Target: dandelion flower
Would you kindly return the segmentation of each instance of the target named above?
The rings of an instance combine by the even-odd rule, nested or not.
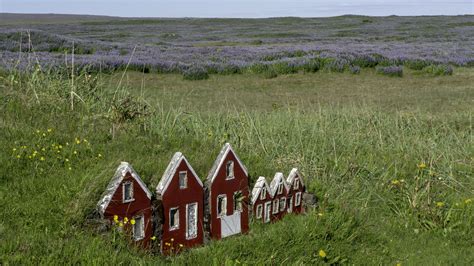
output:
[[[118,215],[114,215],[113,218],[116,222],[118,219]]]
[[[76,144],[80,144],[82,142],[80,140],[76,140]]]
[[[156,240],[156,236],[152,236],[151,239],[152,241]]]
[[[417,165],[419,169],[422,169],[426,168],[426,164],[423,162],[421,162],[421,163]]]
[[[321,249],[320,249],[318,254],[320,254],[318,255],[322,258],[326,258],[327,255],[325,251]]]
[[[125,225],[121,222],[119,222],[119,227],[123,227]]]
[[[133,219],[131,219],[130,222],[133,226],[135,224],[135,220]]]
[[[446,204],[443,202],[437,202],[436,205],[438,207],[442,207]]]

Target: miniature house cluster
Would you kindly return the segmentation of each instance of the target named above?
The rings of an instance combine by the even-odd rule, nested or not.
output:
[[[279,220],[287,213],[303,213],[302,194],[306,192],[301,175],[296,168],[291,171],[286,180],[281,173],[277,173],[269,186],[264,177],[259,177],[250,195],[249,188],[249,176],[247,170],[228,142],[220,152],[210,171],[204,184],[181,152],[175,153],[156,188],[156,198],[152,194],[131,165],[125,162],[121,163],[98,204],[98,210],[102,218],[116,224],[120,224],[120,228],[131,233],[134,242],[145,247],[150,247],[152,240],[156,239],[160,245],[160,249],[163,254],[176,253],[186,248],[202,245],[208,237],[215,239],[220,239],[233,235],[248,232],[250,214],[254,215],[255,219],[267,222]]]

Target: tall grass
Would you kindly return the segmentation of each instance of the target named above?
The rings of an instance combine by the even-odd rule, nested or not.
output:
[[[245,110],[229,107],[226,112],[190,112],[185,109],[187,102],[151,104],[142,97],[130,93],[126,83],[109,89],[99,76],[83,73],[75,77],[74,90],[83,100],[70,109],[70,77],[39,71],[31,74],[2,73],[2,91],[0,144],[6,149],[1,153],[0,198],[3,208],[0,221],[0,254],[2,262],[15,264],[28,263],[111,263],[235,264],[239,263],[258,264],[287,263],[298,264],[341,263],[369,264],[422,263],[468,263],[474,259],[471,252],[474,232],[473,161],[472,112],[463,110],[434,115],[420,111],[388,113],[361,106],[336,106],[326,105],[314,110],[301,109]],[[282,221],[272,225],[253,224],[249,235],[218,241],[175,257],[162,258],[155,254],[130,248],[110,233],[97,230],[97,224],[90,218],[96,203],[118,163],[123,160],[131,162],[153,191],[172,154],[178,150],[184,152],[200,177],[205,177],[221,146],[225,142],[231,142],[249,170],[252,182],[260,175],[271,177],[277,170],[286,173],[293,167],[299,167],[305,176],[308,189],[318,197],[318,209],[303,216],[288,216]],[[69,166],[40,149],[67,142],[80,154]],[[23,145],[30,152],[35,148],[41,154],[32,159],[17,154]],[[326,260],[317,255],[320,248],[328,254]],[[31,91],[36,88],[37,99]],[[91,146],[84,146],[84,138]]]

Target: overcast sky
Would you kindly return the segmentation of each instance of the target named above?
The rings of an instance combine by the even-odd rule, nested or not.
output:
[[[19,13],[48,13],[105,15],[135,17],[270,17],[287,16],[318,17],[333,16],[347,14],[372,15],[376,16],[395,15],[445,15],[474,14],[474,0],[351,0],[214,0],[0,0],[0,12]]]

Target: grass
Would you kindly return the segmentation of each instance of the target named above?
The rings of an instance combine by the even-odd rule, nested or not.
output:
[[[377,75],[374,70],[363,70],[360,75],[327,73],[282,75],[272,79],[265,79],[258,75],[211,75],[208,80],[184,81],[181,75],[145,75],[135,72],[76,77],[73,88],[83,101],[76,98],[73,111],[70,104],[71,79],[38,71],[23,75],[8,72],[0,74],[0,94],[3,99],[0,106],[0,143],[2,147],[0,177],[0,261],[4,264],[32,264],[87,263],[98,264],[155,264],[159,263],[186,264],[338,264],[469,264],[473,263],[474,227],[474,151],[472,125],[474,71],[468,68],[459,68],[450,76],[428,77],[408,72],[400,79]],[[114,240],[110,232],[98,232],[89,216],[119,162],[125,160],[131,162],[153,192],[173,152],[182,150],[202,179],[206,176],[222,144],[227,141],[231,142],[248,168],[253,182],[260,174],[271,178],[277,170],[287,173],[293,167],[298,166],[307,178],[308,189],[318,196],[318,207],[307,215],[286,217],[283,221],[266,226],[253,223],[249,235],[218,241],[168,259],[128,247],[122,239]],[[318,254],[323,249],[328,257],[323,260]],[[62,151],[57,154],[57,145],[63,145]],[[39,154],[28,160],[35,149]]]

